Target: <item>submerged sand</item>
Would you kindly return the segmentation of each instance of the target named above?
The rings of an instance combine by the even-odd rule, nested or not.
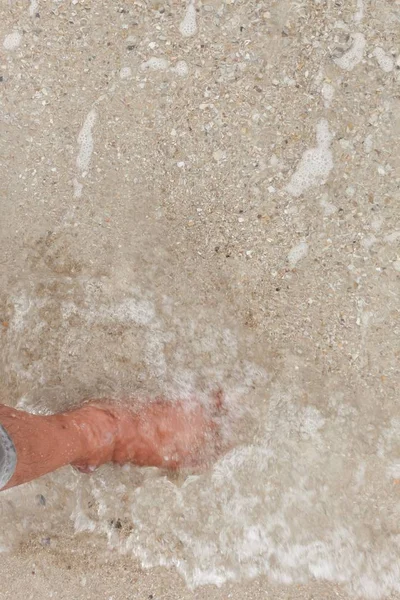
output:
[[[35,412],[54,412],[77,404],[82,398],[105,396],[143,402],[156,395],[206,400],[216,387],[224,388],[229,409],[223,433],[235,439],[235,448],[204,474],[172,476],[155,470],[103,467],[88,478],[68,468],[0,496],[1,598],[210,599],[380,598],[400,595],[399,486],[400,477],[399,348],[400,237],[399,222],[400,47],[398,2],[227,1],[165,2],[130,1],[108,2],[34,0],[2,2],[0,25],[0,167],[1,171],[0,300],[0,392],[6,403]]]

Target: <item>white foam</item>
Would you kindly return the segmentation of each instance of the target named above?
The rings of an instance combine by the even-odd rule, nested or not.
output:
[[[3,46],[5,50],[12,51],[18,48],[22,40],[22,34],[17,31],[14,31],[13,33],[6,35],[3,42]]]
[[[329,129],[329,124],[327,120],[323,119],[318,122],[316,129],[316,135],[318,146],[322,148],[328,148],[332,142],[333,136]]]
[[[17,402],[15,406],[16,409],[25,411],[30,412],[31,404],[31,402],[27,396],[21,396],[19,400]]]
[[[75,177],[73,180],[74,196],[75,198],[79,198],[82,196],[83,184],[79,182]]]
[[[364,142],[364,149],[367,154],[371,152],[373,148],[373,135],[371,134],[369,134],[365,137]]]
[[[181,23],[180,22],[179,30],[182,36],[186,37],[190,37],[196,34],[197,30],[196,13],[195,5],[193,0],[188,3],[185,16]]]
[[[350,49],[339,58],[334,59],[335,64],[341,68],[349,71],[354,69],[361,61],[363,59],[366,43],[365,36],[361,33],[357,32],[357,33],[352,34],[353,43]]]
[[[122,322],[132,322],[138,325],[148,325],[154,320],[155,313],[153,304],[149,301],[136,298],[132,298],[125,300],[110,309],[99,309],[95,318],[101,315],[108,317],[114,320]]]
[[[400,478],[400,461],[397,461],[389,465],[387,471],[388,477],[399,480]]]
[[[364,4],[363,0],[357,0],[357,8],[356,13],[355,13],[353,18],[356,23],[360,23],[362,20],[364,16]]]
[[[81,494],[78,490],[77,496],[77,500],[76,505],[70,517],[74,524],[76,532],[81,532],[88,531],[93,532],[96,527],[96,523],[91,519],[86,514],[81,495]]]
[[[389,426],[384,429],[379,439],[377,449],[377,455],[382,458],[383,458],[389,453],[394,450],[397,451],[400,438],[400,418],[392,418]]]
[[[387,234],[384,239],[386,242],[393,243],[397,243],[398,240],[400,240],[400,231],[395,231],[390,234]]]
[[[160,71],[165,70],[167,69],[169,65],[169,61],[163,58],[153,57],[150,58],[150,59],[146,61],[141,64],[141,69],[143,70]]]
[[[307,582],[312,578],[341,583],[350,594],[376,600],[386,594],[400,590],[398,553],[400,544],[396,536],[365,543],[365,530],[369,539],[377,524],[370,525],[361,518],[355,497],[359,498],[364,489],[365,469],[362,463],[354,464],[346,483],[337,490],[331,487],[330,476],[352,465],[340,454],[340,444],[351,447],[353,434],[349,425],[342,427],[338,442],[333,450],[324,446],[323,432],[329,424],[314,407],[300,408],[280,397],[278,402],[272,397],[268,447],[257,445],[236,448],[216,464],[211,473],[190,479],[182,486],[176,486],[164,478],[151,478],[131,492],[131,511],[134,533],[113,543],[124,552],[131,552],[140,559],[144,567],[175,567],[191,588],[209,584],[220,586],[229,581],[265,575],[272,581],[285,584]],[[299,454],[299,440],[292,438],[298,430],[301,434],[302,449]]]
[[[355,476],[355,480],[356,486],[361,488],[364,485],[365,481],[366,468],[366,464],[363,460],[356,471]]]
[[[371,228],[376,232],[378,232],[382,227],[384,223],[384,217],[381,215],[377,215],[376,217],[371,220]]]
[[[67,279],[68,302],[63,288],[43,285],[10,295],[14,309],[2,351],[17,383],[21,376],[15,364],[27,354],[35,356],[34,385],[39,371],[52,381],[47,390],[47,397],[71,382],[83,382],[96,390],[102,376],[109,377],[116,395],[121,389],[135,391],[137,371],[127,380],[134,364],[145,362],[147,388],[149,373],[163,382],[163,393],[170,390],[165,383],[173,372],[175,393],[200,391],[199,375],[211,386],[220,385],[226,391],[228,419],[231,409],[254,407],[256,415],[256,432],[251,426],[246,438],[205,472],[184,480],[183,473],[174,481],[155,470],[104,466],[86,479],[66,468],[25,487],[23,492],[10,490],[0,515],[0,548],[11,547],[16,530],[25,541],[32,531],[54,531],[70,515],[76,531],[89,531],[95,544],[99,534],[107,536],[110,549],[135,555],[144,567],[166,566],[177,570],[190,588],[262,576],[273,582],[301,584],[324,580],[341,585],[344,596],[376,599],[400,592],[400,555],[398,487],[389,478],[399,474],[400,419],[385,420],[368,413],[368,400],[373,401],[373,393],[355,401],[349,387],[342,388],[343,393],[334,393],[329,373],[317,390],[310,386],[309,358],[293,348],[274,378],[278,383],[269,383],[264,372],[248,360],[250,346],[243,347],[246,335],[220,322],[220,315],[197,306],[187,315],[178,301],[163,298],[167,311],[161,310],[151,292],[129,286],[122,268],[114,279],[96,278]],[[35,496],[44,492],[53,514],[49,521],[46,511],[34,512]],[[128,361],[124,368],[115,358],[114,352]],[[390,410],[390,406],[382,395],[382,411]],[[43,399],[43,387],[37,385],[36,396]],[[111,524],[121,518],[120,530]],[[207,594],[205,590],[192,596]]]
[[[32,18],[37,12],[39,8],[39,0],[30,0],[29,13],[29,14]]]
[[[94,146],[94,142],[92,132],[93,127],[97,118],[97,113],[95,109],[92,109],[88,114],[80,131],[77,139],[79,147],[79,152],[76,161],[77,167],[82,173],[86,172],[89,166]]]
[[[298,165],[296,170],[291,177],[289,184],[285,188],[288,193],[294,197],[298,197],[310,188],[318,185],[322,185],[326,182],[333,167],[333,158],[330,146],[333,137],[329,130],[329,123],[324,119],[318,122],[316,129],[317,146],[305,151]]]
[[[17,332],[22,332],[25,327],[26,318],[32,307],[33,303],[29,296],[23,293],[23,294],[16,296],[12,296],[11,299],[14,308],[14,312],[12,320],[10,322],[10,326],[11,330],[15,330]]]
[[[324,216],[328,217],[335,213],[338,209],[337,208],[333,203],[329,202],[328,198],[329,198],[328,194],[323,194],[320,201],[320,204],[324,211]]]
[[[376,47],[373,52],[373,56],[375,57],[380,68],[386,73],[391,72],[394,68],[394,62],[393,58],[389,55],[380,47]]]
[[[132,76],[132,71],[130,67],[122,67],[119,74],[121,79],[123,80],[130,79]]]
[[[372,235],[364,237],[361,241],[361,245],[367,250],[368,250],[377,242],[377,238],[373,235]]]
[[[322,86],[321,91],[322,96],[324,100],[324,104],[325,108],[329,108],[332,102],[335,92],[335,88],[329,83],[325,82]]]
[[[186,77],[188,74],[189,70],[186,61],[182,60],[177,62],[175,66],[171,68],[171,72],[172,71],[181,77]]]
[[[163,335],[157,334],[157,323],[150,330],[147,336],[146,349],[144,357],[146,362],[148,365],[150,370],[155,377],[159,378],[164,376],[167,372],[167,364],[164,351],[165,343],[165,339]]]
[[[302,421],[300,425],[299,431],[301,439],[308,439],[315,438],[323,427],[325,423],[325,419],[321,414],[315,407],[311,406],[306,406],[303,411],[303,415]],[[303,253],[300,259],[307,255]]]
[[[291,268],[295,267],[299,261],[303,260],[308,254],[308,245],[306,241],[302,241],[292,248],[289,253],[287,259]]]
[[[173,329],[167,329],[165,319],[170,320],[163,312],[161,316],[156,313],[155,305],[148,294],[111,283],[88,279],[78,285],[83,285],[82,295],[83,301],[78,305],[71,299],[54,299],[51,294],[43,299],[43,310],[39,316],[38,311],[41,307],[34,294],[16,294],[14,301],[14,316],[8,329],[10,345],[7,354],[9,366],[21,379],[52,380],[56,368],[58,373],[66,375],[70,364],[74,364],[83,377],[90,378],[97,360],[97,371],[103,374],[111,369],[116,373],[120,372],[121,365],[101,351],[92,351],[92,344],[102,346],[104,342],[104,332],[125,332],[120,336],[121,348],[116,351],[128,357],[130,361],[141,363],[146,371],[146,380],[153,377],[163,382],[163,392],[166,397],[193,397],[193,393],[202,401],[206,401],[214,387],[222,384],[233,403],[236,397],[252,389],[254,381],[263,377],[260,370],[253,368],[244,362],[238,362],[236,337],[226,328],[219,329],[202,320],[200,327],[197,323],[177,320],[175,316]],[[40,345],[43,335],[47,337],[52,345],[58,346],[58,360],[43,351]],[[56,311],[60,319],[56,322],[47,322],[47,316],[52,314],[55,300],[61,310]],[[234,384],[231,391],[224,381],[234,364],[235,374],[228,375]],[[34,361],[27,360],[24,350],[27,346],[35,357]],[[131,370],[126,362],[125,385]],[[20,335],[25,335],[23,348],[18,341]],[[172,354],[177,335],[181,340]],[[117,338],[112,336],[109,343],[117,342]],[[136,374],[131,375],[136,378],[132,385],[137,385]],[[91,336],[81,332],[92,331]],[[116,386],[122,378],[117,376]],[[207,364],[212,355],[212,363]],[[89,366],[87,356],[91,357]]]

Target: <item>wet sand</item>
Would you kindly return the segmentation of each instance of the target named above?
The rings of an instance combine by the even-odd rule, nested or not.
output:
[[[30,1],[2,2],[0,26],[0,167],[1,171],[0,300],[0,394],[8,404],[43,414],[65,409],[91,396],[141,403],[159,395],[206,403],[216,388],[224,389],[228,410],[223,432],[236,446],[205,473],[172,475],[150,469],[102,467],[89,478],[68,468],[0,496],[0,550],[2,554],[2,598],[24,598],[211,598],[379,598],[400,595],[399,495],[400,491],[399,336],[400,248],[399,216],[400,52],[399,2],[353,3],[212,1],[180,2]]]

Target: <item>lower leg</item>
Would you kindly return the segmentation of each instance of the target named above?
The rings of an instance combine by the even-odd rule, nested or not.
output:
[[[6,489],[32,480],[66,465],[71,464],[84,471],[90,471],[107,462],[122,464],[131,463],[140,466],[151,466],[170,469],[199,466],[216,457],[220,450],[218,432],[215,418],[221,413],[222,399],[218,397],[208,410],[199,405],[187,405],[182,402],[170,403],[162,401],[153,402],[134,413],[129,408],[108,402],[93,402],[73,411],[48,416],[32,415],[0,404],[0,423],[15,448],[17,461],[13,475],[2,489]]]
[[[84,439],[82,434],[71,419],[62,414],[45,416],[34,415],[0,404],[0,423],[14,446],[16,454],[16,469],[4,489],[30,481],[81,458],[84,447]]]

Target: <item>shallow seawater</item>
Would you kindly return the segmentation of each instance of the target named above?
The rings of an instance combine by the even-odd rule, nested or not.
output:
[[[9,552],[34,537],[51,552],[67,553],[66,544],[53,545],[69,522],[79,541],[83,533],[149,568],[160,565],[175,569],[191,589],[264,576],[273,582],[287,585],[320,581],[338,583],[353,596],[377,600],[400,591],[400,418],[398,408],[398,206],[400,113],[398,87],[398,2],[211,1],[193,2],[35,2],[10,2],[2,20],[2,106],[0,110],[2,185],[0,256],[0,394],[16,407],[43,414],[67,409],[90,397],[145,403],[157,396],[206,403],[217,389],[224,390],[227,412],[221,427],[234,447],[205,472],[170,474],[154,469],[104,466],[88,477],[68,467],[27,485],[0,494],[0,552]]]
[[[10,318],[3,358],[19,395],[18,407],[43,413],[73,405],[75,390],[136,397],[146,403],[146,392],[205,401],[218,386],[224,389],[228,410],[223,432],[235,440],[234,448],[203,473],[184,473],[172,476],[154,469],[104,467],[87,477],[68,468],[2,496],[0,507],[0,549],[6,552],[34,532],[50,537],[68,517],[77,532],[87,531],[94,537],[106,536],[111,548],[139,559],[144,567],[162,566],[175,567],[190,587],[267,575],[271,581],[288,584],[320,579],[344,584],[350,592],[362,597],[378,598],[400,589],[400,510],[398,498],[400,419],[383,421],[360,410],[358,403],[339,381],[327,379],[317,384],[306,383],[317,375],[294,353],[288,352],[273,372],[271,359],[249,334],[239,331],[225,314],[200,305],[184,306],[172,298],[109,280],[84,278],[80,280],[45,279],[12,291],[8,307]],[[68,395],[62,392],[72,380]]]

